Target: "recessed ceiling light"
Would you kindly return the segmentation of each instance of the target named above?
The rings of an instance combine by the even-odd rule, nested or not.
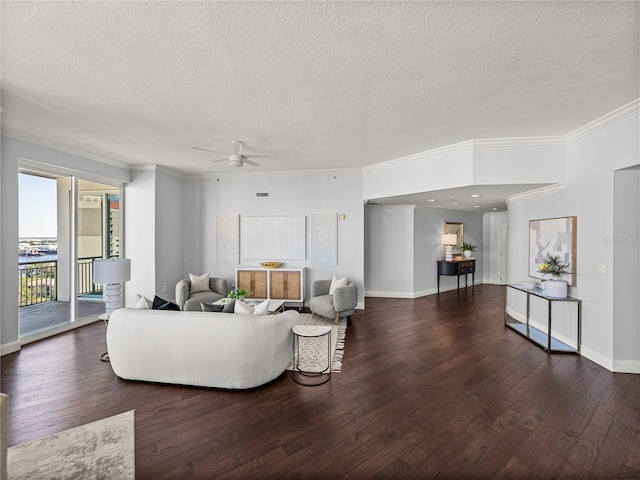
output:
[[[458,205],[460,203],[458,202],[453,202],[450,204],[454,205]]]
[[[428,199],[427,202],[434,202],[437,200],[433,199]]]
[[[472,207],[476,208],[480,208],[481,206],[479,205],[475,205]]]
[[[470,197],[473,198],[477,198],[482,196],[479,194],[471,194]]]
[[[497,211],[499,209],[495,207],[492,208],[493,211]]]

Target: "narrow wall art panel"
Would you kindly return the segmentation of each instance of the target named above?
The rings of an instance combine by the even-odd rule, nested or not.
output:
[[[241,224],[241,240],[242,258],[249,260],[306,260],[306,216],[263,216],[247,217],[243,216]]]
[[[529,276],[540,279],[548,278],[537,271],[538,264],[544,262],[548,255],[559,256],[562,263],[568,264],[567,273],[561,276],[571,286],[576,286],[576,254],[577,244],[576,240],[577,230],[577,216],[529,220]]]
[[[237,265],[239,262],[239,215],[216,215],[216,264],[232,264]]]
[[[338,265],[338,232],[337,213],[312,213],[310,216],[310,253],[312,265]]]

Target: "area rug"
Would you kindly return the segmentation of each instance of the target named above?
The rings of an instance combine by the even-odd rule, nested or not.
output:
[[[61,432],[47,437],[18,445],[9,448],[7,460],[8,468],[8,477],[12,480],[38,480],[42,479],[95,480],[99,479],[122,480],[135,478],[135,444],[134,409],[127,412]]]
[[[329,319],[312,314],[300,314],[300,324],[305,325],[323,325],[332,327],[331,336],[331,342],[332,372],[340,372],[341,370],[344,353],[345,340],[347,327],[347,318],[341,318],[339,325],[335,325],[334,320]],[[321,371],[327,368],[327,341],[326,337],[321,337],[317,338],[300,338],[300,369],[310,371]],[[293,370],[292,362],[286,370]]]

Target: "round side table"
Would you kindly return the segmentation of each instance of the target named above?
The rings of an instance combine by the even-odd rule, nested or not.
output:
[[[292,326],[293,338],[293,347],[294,353],[292,378],[296,383],[306,386],[317,386],[328,382],[331,377],[331,326],[296,325]],[[320,371],[308,371],[300,369],[300,338],[317,338],[317,337],[327,336],[327,368]],[[303,379],[312,379],[313,377],[317,381],[306,381]]]

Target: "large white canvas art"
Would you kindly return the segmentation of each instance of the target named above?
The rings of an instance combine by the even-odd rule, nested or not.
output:
[[[532,220],[529,221],[529,276],[536,278],[548,278],[537,271],[538,264],[545,261],[548,255],[559,256],[562,263],[569,265],[567,269],[568,273],[561,276],[569,285],[576,286],[576,248],[577,216],[553,218]]]
[[[312,265],[338,265],[338,252],[337,248],[338,242],[337,213],[312,213],[310,216],[310,247],[311,251],[310,256]]]
[[[241,228],[241,250],[243,259],[264,261],[273,260],[306,260],[306,216],[265,216],[247,217],[243,216]]]
[[[216,215],[216,264],[233,264],[237,265],[239,262],[239,215]]]

